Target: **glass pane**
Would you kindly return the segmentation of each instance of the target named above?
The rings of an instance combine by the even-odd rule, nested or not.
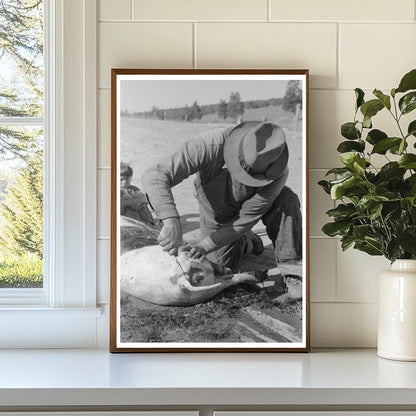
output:
[[[0,51],[0,116],[22,117],[43,115],[43,87],[44,69],[43,46],[43,2],[39,0],[0,0],[0,30],[1,34]]]
[[[35,127],[24,127],[0,126],[0,288],[37,288],[43,286],[43,143],[43,128]]]

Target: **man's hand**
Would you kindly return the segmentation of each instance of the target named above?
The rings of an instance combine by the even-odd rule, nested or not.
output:
[[[168,218],[163,221],[163,226],[161,231],[158,237],[158,241],[163,250],[174,256],[178,256],[178,249],[182,243],[182,233],[181,226],[179,218]]]
[[[183,247],[182,246],[182,251],[186,252],[187,256],[190,258],[197,260],[202,260],[204,257],[206,253],[197,245],[193,246],[189,244],[188,244]]]

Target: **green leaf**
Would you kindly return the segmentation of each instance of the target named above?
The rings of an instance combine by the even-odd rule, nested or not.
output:
[[[402,140],[402,139],[394,137],[388,137],[377,142],[374,146],[372,152],[372,154],[385,154],[387,150],[391,149],[394,145],[395,146],[399,147]]]
[[[408,145],[407,141],[404,139],[400,139],[400,143],[391,147],[389,150],[392,154],[401,155],[402,155],[405,150],[407,149]]]
[[[386,256],[390,261],[394,261],[398,258],[402,258],[402,251],[398,242],[397,239],[392,239],[387,245],[387,250],[386,248],[387,253]]]
[[[381,140],[386,138],[389,136],[384,132],[383,131],[376,129],[374,129],[370,131],[367,136],[366,141],[373,145],[374,145]]]
[[[354,238],[351,236],[347,236],[349,235],[342,237],[341,242],[341,246],[343,251],[347,250],[349,248],[353,245],[354,241]]]
[[[356,102],[356,111],[359,109],[364,102],[364,98],[365,94],[363,90],[359,88],[355,88]]]
[[[394,88],[392,89],[391,90],[390,95],[394,98],[396,93],[396,89]]]
[[[344,175],[351,172],[351,169],[350,169],[346,167],[341,167],[343,168],[335,168],[331,169],[326,172],[326,176],[330,175],[331,174],[340,175]]]
[[[339,155],[339,157],[340,161],[347,166],[352,167],[355,161],[359,159],[360,157],[358,153],[356,152],[346,152]]]
[[[357,129],[356,122],[348,122],[341,125],[341,135],[347,139],[350,140],[355,140],[361,137],[360,131]]]
[[[416,186],[416,174],[413,174],[407,178],[406,181],[407,182],[409,186]]]
[[[415,196],[416,194],[416,174],[413,174],[405,180],[406,183],[408,187],[408,189],[406,193],[407,196]],[[415,222],[416,224],[416,221]]]
[[[350,186],[353,186],[357,179],[353,176],[349,177],[351,178],[346,179],[344,178],[336,183],[333,183],[333,184],[330,191],[331,198],[337,200],[335,199],[339,199],[344,195],[345,189],[346,189]]]
[[[370,213],[369,218],[373,220],[374,220],[380,217],[382,212],[383,206],[380,202],[379,204],[377,204],[371,208],[370,209]]]
[[[379,178],[383,181],[389,181],[392,177],[399,178],[403,178],[404,175],[406,171],[406,169],[400,167],[399,163],[395,162],[390,162],[381,167],[381,168],[378,174]]]
[[[354,160],[353,167],[354,171],[358,173],[362,174],[365,172],[366,164],[366,160],[361,158],[360,158],[355,161]]]
[[[411,226],[406,229],[399,235],[398,240],[399,243],[402,248],[407,252],[413,255],[416,255],[416,228],[415,226]]]
[[[402,114],[406,114],[412,111],[416,108],[416,92],[410,92],[402,97],[399,101],[399,107],[401,111]]]
[[[401,92],[403,93],[407,91],[412,89],[416,89],[416,69],[411,70],[411,71],[404,75],[400,82],[399,87],[395,89],[395,92]]]
[[[352,177],[342,179],[341,181],[336,181],[332,182],[331,193],[331,198],[337,200],[347,195],[350,199],[352,195],[359,194],[361,197],[363,192],[367,192],[361,189],[364,183],[359,177],[355,176],[350,176]]]
[[[357,205],[357,209],[361,210],[359,211],[365,212],[379,203],[385,201],[386,201],[390,200],[386,197],[381,195],[364,195],[361,199]]]
[[[383,109],[384,107],[383,103],[381,102],[377,99],[373,99],[368,101],[363,104],[362,105],[360,109],[365,118],[370,118],[376,115],[379,111]]]
[[[321,186],[322,189],[328,194],[330,194],[330,185],[329,181],[323,180],[322,180],[318,182],[318,185]]]
[[[412,135],[416,137],[416,120],[415,120],[411,122],[408,127],[408,135]]]
[[[353,232],[352,234],[356,241],[357,240],[364,240],[366,236],[373,233],[373,230],[371,226],[369,225],[359,225],[354,227]]]
[[[362,121],[363,128],[372,128],[372,124],[371,117],[367,116],[364,116],[363,123]]]
[[[381,255],[383,254],[381,250],[381,248],[374,247],[373,245],[368,242],[356,242],[354,246],[355,249],[365,252],[370,255],[377,256],[377,255]]]
[[[331,237],[335,237],[337,235],[342,235],[340,236],[347,234],[352,224],[348,221],[337,221],[335,222],[325,224],[322,228],[322,231],[327,235]]]
[[[398,160],[399,166],[406,169],[416,169],[416,155],[414,154],[409,153],[404,155]]]
[[[391,108],[391,103],[390,98],[389,96],[384,94],[381,90],[374,89],[373,94],[381,101],[385,108],[386,107],[389,111]]]
[[[350,204],[340,204],[335,208],[327,211],[326,214],[330,217],[336,220],[344,218],[347,218],[354,215],[357,211],[354,205],[355,204],[348,203]]]
[[[337,148],[337,151],[341,153],[349,152],[353,151],[362,152],[365,150],[365,143],[362,139],[358,141],[347,141],[341,142]]]

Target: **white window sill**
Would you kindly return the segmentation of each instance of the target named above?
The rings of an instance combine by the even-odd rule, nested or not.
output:
[[[134,406],[136,410],[147,406],[160,407],[190,406],[200,410],[203,406],[241,408],[267,406],[276,410],[307,406],[308,410],[322,408],[333,410],[348,407],[360,409],[416,409],[416,363],[395,362],[377,358],[375,350],[316,350],[311,353],[278,353],[182,354],[178,353],[154,354],[111,354],[104,350],[6,350],[0,351],[0,409],[38,408],[63,409],[67,406],[76,406],[80,408],[121,408],[125,406]]]
[[[106,345],[107,332],[108,308],[104,306],[103,308],[52,308],[23,306],[19,307],[1,306],[0,311],[0,348],[95,348],[100,345]],[[0,367],[0,377],[2,372]]]
[[[47,317],[72,317],[99,318],[102,313],[102,308],[56,308],[40,307],[28,305],[27,306],[23,305],[18,307],[6,306],[0,306],[0,319],[7,316],[20,317],[28,317],[32,318]]]

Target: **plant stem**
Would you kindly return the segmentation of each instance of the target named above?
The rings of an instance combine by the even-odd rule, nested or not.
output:
[[[398,114],[397,109],[397,105],[394,97],[393,100],[395,112],[395,116],[391,111],[392,110],[388,110],[389,112],[392,116],[394,120],[395,120],[400,132],[400,133],[404,139],[406,138],[401,128],[399,121],[402,114],[401,113],[399,117]]]

